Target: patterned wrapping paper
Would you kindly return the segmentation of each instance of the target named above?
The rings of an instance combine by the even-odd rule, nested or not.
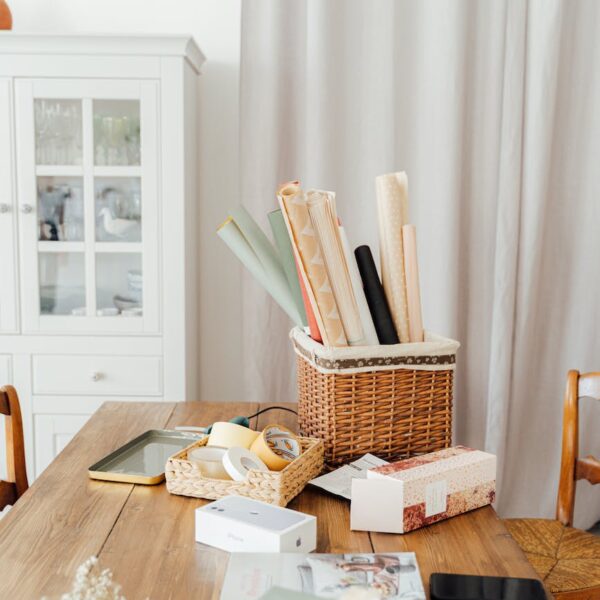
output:
[[[299,186],[289,189],[281,188],[278,193],[282,209],[289,222],[291,229],[308,281],[316,302],[315,316],[325,345],[330,346],[348,346],[347,341],[334,296],[331,287],[317,238],[313,229],[308,210],[305,194]]]
[[[402,532],[405,533],[495,502],[496,457],[494,455],[462,446],[458,446],[444,450],[382,466],[368,471],[367,479],[391,479],[402,483]]]

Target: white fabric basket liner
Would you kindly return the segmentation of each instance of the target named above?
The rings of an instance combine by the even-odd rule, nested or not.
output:
[[[418,343],[406,343],[391,345],[365,346],[327,347],[314,340],[300,327],[294,327],[290,333],[296,354],[307,360],[320,372],[327,373],[349,374],[372,371],[394,370],[399,369],[432,371],[445,370],[454,370],[456,366],[456,353],[460,345],[457,341],[426,331],[424,335],[426,341]]]

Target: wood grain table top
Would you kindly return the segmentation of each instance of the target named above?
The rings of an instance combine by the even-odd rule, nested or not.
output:
[[[249,415],[266,406],[253,403],[150,403],[110,402],[104,404],[0,522],[0,599],[38,599],[42,596],[58,597],[69,590],[77,567],[92,555],[98,556],[101,567],[110,568],[128,600],[201,599],[218,599],[228,560],[227,553],[194,542],[194,510],[208,501],[170,495],[164,485],[149,486],[93,481],[88,478],[87,468],[104,456],[148,429],[172,428],[182,425],[205,425],[239,415]],[[318,553],[415,551],[426,589],[430,573],[434,571],[537,578],[536,574],[492,507],[486,507],[404,535],[352,532],[349,527],[349,503],[310,486],[290,504],[290,508],[318,516]],[[282,411],[271,411],[254,419],[251,426],[258,429],[276,421],[295,429],[295,415]]]

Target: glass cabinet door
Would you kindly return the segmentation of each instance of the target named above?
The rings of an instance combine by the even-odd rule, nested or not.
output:
[[[113,332],[153,332],[158,330],[158,249],[156,84],[152,82],[110,81],[22,80],[17,85],[17,120],[19,127],[19,148],[18,174],[20,205],[20,232],[24,329],[28,331]]]

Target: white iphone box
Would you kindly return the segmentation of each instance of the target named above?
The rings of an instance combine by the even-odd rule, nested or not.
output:
[[[307,553],[316,550],[316,517],[295,511],[239,496],[228,496],[195,510],[195,541],[231,552],[294,552]]]

